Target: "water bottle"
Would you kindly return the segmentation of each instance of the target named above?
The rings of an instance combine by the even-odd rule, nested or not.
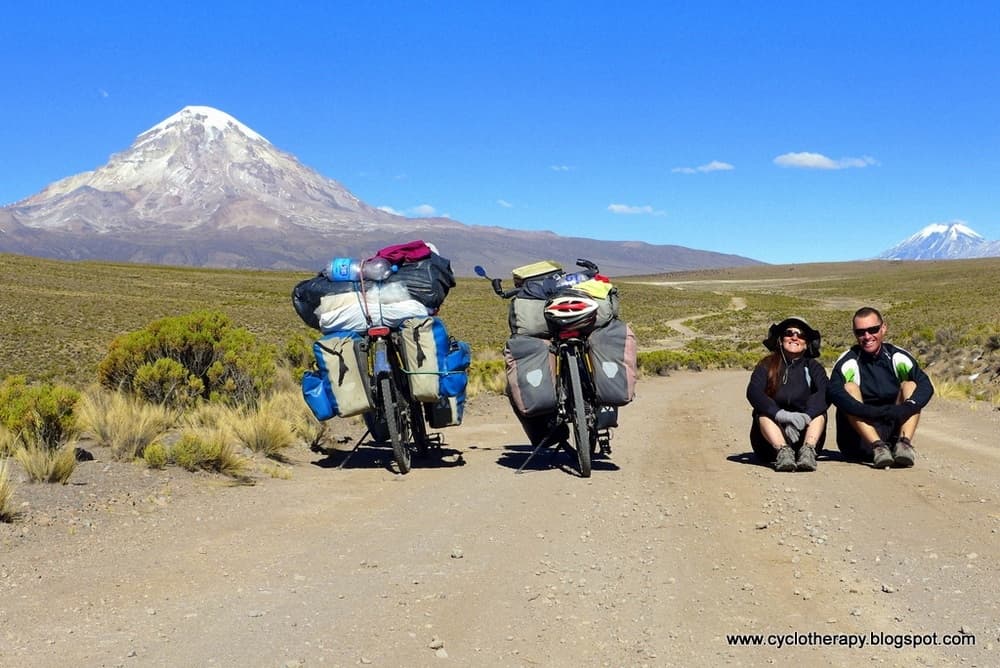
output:
[[[361,264],[358,260],[348,257],[340,257],[332,259],[327,270],[328,278],[332,281],[356,281],[360,279],[361,271]]]
[[[395,265],[392,265],[387,259],[380,257],[373,257],[364,261],[362,268],[363,275],[366,280],[375,281],[381,281],[386,279],[399,268]]]
[[[561,278],[557,279],[557,287],[562,288],[572,287],[581,282],[588,280],[590,276],[583,272],[576,272],[574,273],[564,274]]]

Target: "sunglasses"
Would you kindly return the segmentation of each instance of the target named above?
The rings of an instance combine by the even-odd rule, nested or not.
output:
[[[783,332],[783,338],[797,338],[801,340],[805,340],[804,333],[798,330],[788,329]]]
[[[882,323],[865,328],[856,328],[853,330],[856,337],[860,338],[866,334],[874,335],[878,333],[882,327]]]

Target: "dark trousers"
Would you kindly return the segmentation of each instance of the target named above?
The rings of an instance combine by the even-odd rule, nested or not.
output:
[[[758,416],[754,415],[752,421],[749,438],[751,446],[756,457],[762,461],[768,463],[774,462],[777,452],[773,446],[766,440],[761,432],[759,425]],[[825,443],[826,435],[826,430],[825,428],[816,444],[817,454],[821,451]],[[803,443],[805,430],[803,429],[802,436],[798,442],[790,445],[797,451]]]
[[[845,413],[838,408],[836,412],[837,446],[846,460],[873,462],[873,451],[872,444],[864,442],[851,425]],[[888,443],[892,442],[898,430],[894,420],[890,419],[870,422],[876,430],[880,439]]]

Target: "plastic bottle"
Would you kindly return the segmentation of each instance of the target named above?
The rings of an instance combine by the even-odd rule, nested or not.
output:
[[[583,272],[577,272],[573,273],[568,273],[557,279],[557,287],[561,288],[574,286],[578,283],[588,280],[590,276]]]
[[[346,257],[340,257],[332,259],[327,270],[328,278],[332,281],[355,281],[359,280],[361,273],[361,262],[357,259]]]
[[[393,265],[386,259],[378,256],[365,260],[362,266],[362,272],[366,280],[375,281],[381,281],[386,279],[399,268],[395,265]]]

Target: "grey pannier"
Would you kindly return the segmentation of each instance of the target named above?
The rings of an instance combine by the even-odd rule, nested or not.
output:
[[[526,336],[512,336],[507,342],[504,349],[504,356],[507,380],[507,391],[513,405],[520,414],[526,416],[554,411],[557,402],[555,377],[556,361],[555,355],[548,340]]]
[[[511,334],[546,338],[550,336],[547,322],[544,316],[544,307],[547,302],[543,299],[538,299],[527,297],[515,297],[510,300],[509,315],[509,325]]]
[[[637,372],[636,338],[634,333],[624,321],[614,319],[607,326],[594,330],[589,337],[590,355],[597,398],[600,403],[615,406],[621,406],[631,402],[634,397]]]

